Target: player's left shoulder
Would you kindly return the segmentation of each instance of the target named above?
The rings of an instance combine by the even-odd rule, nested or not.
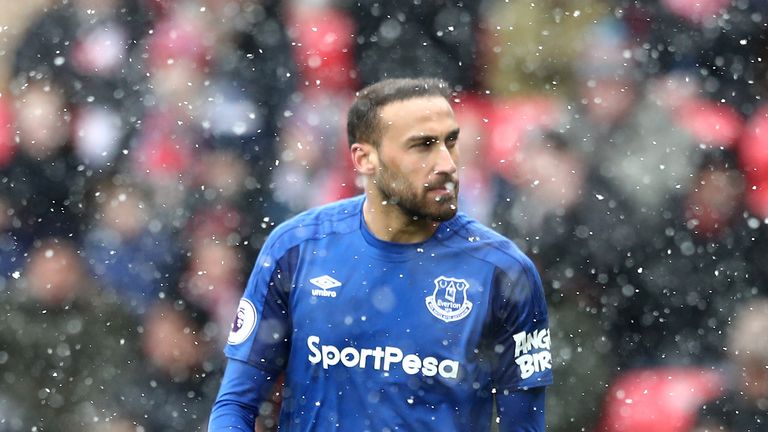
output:
[[[458,213],[454,218],[447,222],[448,227],[452,234],[446,241],[451,246],[462,250],[473,257],[490,263],[497,267],[508,270],[513,269],[528,271],[536,271],[535,265],[527,255],[511,240],[485,225],[463,213]]]

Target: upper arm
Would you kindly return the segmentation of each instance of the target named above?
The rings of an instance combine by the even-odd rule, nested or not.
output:
[[[275,388],[275,378],[285,369],[290,349],[292,326],[290,299],[293,278],[298,260],[298,246],[283,249],[273,237],[262,248],[234,317],[225,352],[229,359],[218,395],[211,414],[209,430],[237,430],[252,431],[262,403]]]
[[[225,351],[228,358],[242,361],[273,374],[278,374],[286,367],[291,342],[292,324],[290,302],[290,295],[293,277],[298,259],[298,246],[282,251],[272,242],[268,241],[259,256],[235,315]]]
[[[535,268],[530,261],[526,260],[519,265],[505,269],[497,269],[493,279],[493,293],[491,302],[490,337],[494,384],[498,391],[523,389],[549,385],[552,381],[549,323],[547,308],[541,281]]]

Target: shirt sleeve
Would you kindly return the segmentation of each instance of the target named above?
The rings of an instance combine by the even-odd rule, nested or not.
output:
[[[510,269],[497,268],[493,280],[493,295],[491,301],[491,345],[492,375],[497,391],[509,391],[549,385],[553,382],[551,364],[550,337],[547,308],[541,280],[532,262],[526,259]]]
[[[525,390],[507,391],[497,392],[496,397],[497,410],[499,418],[499,431],[504,432],[545,432],[545,387],[537,387]]]
[[[229,359],[239,360],[272,374],[276,375],[283,371],[286,365],[290,348],[292,329],[292,322],[289,298],[298,258],[298,245],[288,249],[282,249],[279,240],[272,239],[267,241],[260,253],[248,282],[244,295],[240,301],[233,320],[232,326],[224,352]]]
[[[230,360],[227,365],[219,392],[210,414],[208,432],[227,431],[237,431],[250,432],[254,430],[255,420],[258,414],[261,403],[268,397],[275,385],[275,381],[273,376],[247,363],[237,360]]]

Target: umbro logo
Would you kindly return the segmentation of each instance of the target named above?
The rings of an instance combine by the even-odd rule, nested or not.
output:
[[[339,281],[327,275],[322,276],[310,279],[310,283],[323,289],[330,289],[335,288],[342,285]]]
[[[321,289],[312,289],[311,291],[313,296],[330,297],[334,298],[337,294],[333,289],[338,287],[342,285],[341,282],[327,275],[317,277],[313,278],[308,281]]]

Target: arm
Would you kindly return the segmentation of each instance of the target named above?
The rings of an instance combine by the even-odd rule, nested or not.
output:
[[[232,328],[224,351],[229,359],[217,398],[212,409],[209,424],[209,431],[253,431],[256,418],[263,402],[267,401],[277,378],[285,369],[290,348],[291,320],[289,301],[292,277],[298,257],[296,248],[274,254],[281,258],[274,259],[271,252],[273,243],[268,242],[260,254],[234,318]]]
[[[502,432],[543,432],[545,429],[545,387],[537,387],[524,390],[498,392],[496,395],[497,410],[500,422],[499,430]]]
[[[545,428],[545,387],[553,382],[547,309],[542,286],[538,274],[530,261],[521,259],[521,265],[508,267],[507,271],[498,270],[494,278],[494,296],[492,300],[492,318],[489,322],[490,355],[494,384],[498,390],[496,394],[497,411],[500,419],[500,432],[543,432]]]
[[[268,398],[274,384],[273,376],[243,361],[233,359],[228,362],[217,398],[214,404],[210,418],[208,428],[209,432],[226,431],[243,431],[250,432],[254,430],[254,425],[261,403]]]

